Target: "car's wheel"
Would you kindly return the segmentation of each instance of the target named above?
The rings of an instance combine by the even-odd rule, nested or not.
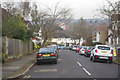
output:
[[[57,64],[57,60],[55,60],[54,63]]]
[[[37,61],[37,65],[40,65],[40,63],[41,62]]]
[[[109,60],[109,63],[112,63],[112,60]]]

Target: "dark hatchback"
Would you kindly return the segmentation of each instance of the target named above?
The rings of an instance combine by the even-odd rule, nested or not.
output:
[[[57,54],[53,49],[49,48],[40,48],[39,52],[37,52],[37,64],[40,64],[42,62],[46,62],[51,61],[55,63],[56,65],[57,63]]]
[[[90,57],[91,51],[95,48],[93,47],[87,47],[87,49],[85,49],[85,53],[84,54],[85,56]]]

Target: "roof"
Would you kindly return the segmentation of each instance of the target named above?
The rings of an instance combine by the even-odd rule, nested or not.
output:
[[[107,31],[108,30],[107,26],[98,25],[96,28],[97,31]]]
[[[65,34],[61,32],[56,32],[58,33],[54,33],[56,34],[52,37],[57,38],[68,38],[70,37]]]
[[[98,45],[100,44],[96,45],[97,46],[101,46],[110,47],[107,45]]]

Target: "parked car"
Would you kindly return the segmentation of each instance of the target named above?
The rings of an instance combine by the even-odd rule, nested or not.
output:
[[[72,50],[73,46],[72,44],[70,47],[69,45],[69,50]]]
[[[53,61],[56,65],[57,63],[57,54],[53,49],[49,48],[40,48],[39,52],[37,52],[37,64],[41,64],[39,63],[46,61],[44,62],[49,61]]]
[[[52,50],[57,51],[58,50],[58,46],[56,45],[49,45],[49,48],[54,49]]]
[[[86,49],[88,48],[86,46],[82,46],[82,48],[80,50],[79,54],[83,54],[84,56],[85,50]]]
[[[77,47],[77,45],[74,45],[72,48],[73,51],[76,51]]]
[[[77,46],[76,52],[79,53],[79,52],[82,47],[83,46]]]
[[[89,46],[91,47],[87,47],[87,49],[86,49],[84,54],[86,57],[90,57],[91,51],[95,48],[93,47]]]
[[[69,48],[69,46],[65,46],[65,49],[68,50]]]
[[[49,48],[53,49],[55,52],[58,58],[58,45],[49,45]]]
[[[65,49],[65,47],[63,46],[59,46],[59,49]]]
[[[94,49],[91,51],[90,60],[92,60],[94,63],[94,61],[103,60],[109,61],[109,63],[112,63],[113,55],[113,50],[111,50],[111,48],[109,46],[105,45],[96,45]]]

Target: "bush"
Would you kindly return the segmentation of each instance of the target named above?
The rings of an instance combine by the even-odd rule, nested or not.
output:
[[[92,44],[94,45],[93,46],[101,44],[102,44],[104,43],[96,42]]]
[[[2,63],[5,63],[6,61],[7,58],[8,60],[8,55],[4,53],[2,53]]]

